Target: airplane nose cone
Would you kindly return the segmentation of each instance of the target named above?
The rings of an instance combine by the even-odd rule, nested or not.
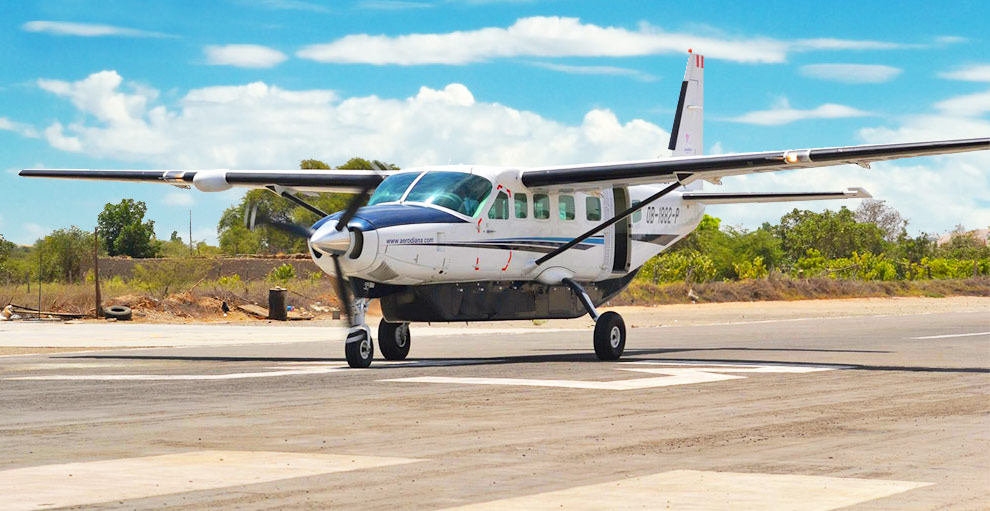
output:
[[[351,243],[351,237],[348,230],[338,231],[334,229],[329,229],[325,230],[321,230],[314,234],[310,240],[310,243],[313,248],[327,255],[342,255],[347,251]]]

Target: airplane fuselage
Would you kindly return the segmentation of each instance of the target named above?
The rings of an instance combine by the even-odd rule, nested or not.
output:
[[[560,282],[565,277],[584,283],[597,305],[619,292],[649,259],[692,231],[703,217],[704,204],[683,202],[679,190],[667,195],[623,221],[587,239],[543,264],[535,265],[535,260],[658,191],[660,186],[586,187],[571,190],[531,189],[521,183],[518,169],[461,166],[409,170],[389,177],[368,205],[359,209],[348,225],[347,249],[339,259],[343,270],[355,286],[355,293],[382,298],[383,309],[392,309],[392,321],[452,321],[486,319],[519,319],[581,316],[585,311]],[[486,294],[480,301],[493,306],[464,307],[463,300],[453,299],[447,310],[430,313],[418,307],[400,307],[396,300],[423,302],[449,293]],[[333,276],[333,262],[320,249],[320,237],[342,236],[335,229],[337,214],[317,222],[310,252],[317,265]],[[438,186],[452,186],[438,179],[455,182],[456,188],[419,191],[436,179]],[[552,295],[561,292],[567,303],[551,304]],[[460,195],[474,195],[458,201],[457,190],[471,190]],[[397,183],[389,193],[389,179]],[[541,295],[546,295],[546,304],[539,304]]]

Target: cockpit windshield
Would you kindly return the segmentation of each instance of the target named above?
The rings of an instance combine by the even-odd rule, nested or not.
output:
[[[382,181],[368,201],[368,205],[373,205],[381,203],[394,202],[399,201],[409,186],[420,174],[415,172],[396,174],[388,177]]]
[[[492,185],[490,181],[480,176],[458,172],[428,172],[415,184],[406,197],[404,201],[426,203],[452,210],[470,217],[475,215],[492,190]]]

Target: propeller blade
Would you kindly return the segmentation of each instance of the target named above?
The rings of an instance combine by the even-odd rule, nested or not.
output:
[[[311,227],[293,223],[274,221],[269,218],[263,213],[259,215],[259,208],[257,203],[246,205],[245,216],[245,227],[250,230],[254,230],[257,226],[261,225],[268,226],[294,236],[309,238],[313,235],[314,231]]]
[[[269,221],[264,224],[291,235],[309,239],[315,231],[310,227],[298,224]]]
[[[333,255],[332,258],[336,274],[334,279],[336,284],[335,289],[337,295],[348,321],[349,326],[353,325],[352,311],[350,298],[345,281],[345,279],[339,260],[339,255]]]
[[[358,194],[354,195],[346,208],[339,218],[335,228],[337,231],[341,231],[345,228],[347,224],[354,216],[361,205],[367,198],[372,185],[365,185]]]

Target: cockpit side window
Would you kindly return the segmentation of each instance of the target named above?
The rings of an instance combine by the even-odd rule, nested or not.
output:
[[[374,193],[368,201],[368,205],[373,205],[382,203],[395,202],[399,201],[409,186],[421,173],[409,172],[392,175],[388,177],[379,184]]]
[[[504,192],[498,192],[488,213],[488,219],[509,219],[509,202],[507,194]]]

